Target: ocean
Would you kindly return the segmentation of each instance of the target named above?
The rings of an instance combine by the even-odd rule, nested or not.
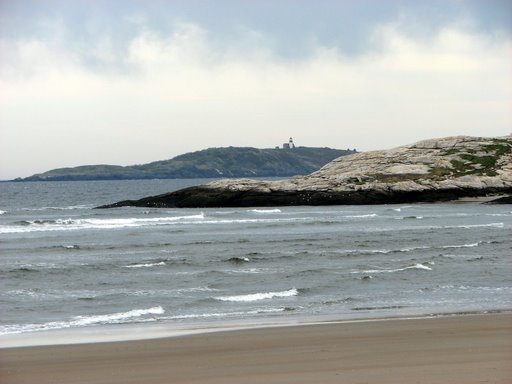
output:
[[[92,207],[126,199],[135,199],[198,184],[206,180],[143,180],[139,181],[117,181],[0,183],[0,335],[55,329],[70,329],[112,324],[161,323],[169,326],[209,322],[332,317],[339,319],[351,319],[512,310],[512,206],[459,203],[362,206],[313,206],[260,208],[168,209],[128,208],[97,210]]]

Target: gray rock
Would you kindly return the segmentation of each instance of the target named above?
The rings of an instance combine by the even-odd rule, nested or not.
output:
[[[204,207],[302,205],[365,204],[443,201],[466,197],[485,196],[512,192],[512,137],[491,138],[459,136],[428,140],[392,149],[358,153],[337,158],[312,174],[281,181],[259,181],[248,179],[225,179],[163,195],[109,205],[103,207],[110,207],[126,205],[165,207]]]

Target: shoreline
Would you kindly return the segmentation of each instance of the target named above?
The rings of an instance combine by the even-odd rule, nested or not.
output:
[[[348,382],[388,383],[407,382],[434,383],[476,383],[481,382],[510,383],[512,379],[512,312],[482,314],[456,314],[418,318],[372,319],[344,322],[328,322],[236,330],[181,336],[129,341],[9,348],[0,349],[0,377],[11,383],[149,383],[153,384],[174,383],[309,383],[314,382],[331,383]]]
[[[6,334],[0,335],[0,349],[49,346],[106,343],[132,342],[191,336],[192,335],[205,335],[222,332],[260,330],[268,329],[335,324],[369,323],[378,322],[433,319],[451,317],[502,315],[512,315],[512,309],[490,309],[488,310],[402,314],[394,316],[376,316],[340,317],[340,315],[288,316],[279,318],[273,317],[258,318],[213,320],[178,323],[167,322],[106,324],[81,327],[52,329],[28,332]]]

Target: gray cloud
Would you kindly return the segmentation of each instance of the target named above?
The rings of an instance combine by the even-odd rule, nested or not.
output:
[[[67,49],[84,55],[85,59],[90,48],[95,46],[99,35],[109,35],[114,47],[122,51],[136,35],[149,25],[155,33],[167,35],[175,29],[176,24],[191,22],[201,26],[208,31],[211,43],[219,46],[236,44],[242,29],[257,31],[269,40],[276,55],[293,60],[311,54],[317,45],[335,48],[345,54],[360,54],[372,48],[368,37],[377,25],[400,21],[402,30],[411,36],[427,38],[445,26],[463,22],[466,28],[476,32],[512,34],[512,2],[505,0],[432,0],[425,2],[405,0],[325,0],[317,2],[306,0],[261,0],[256,2],[232,0],[215,1],[201,0],[173,1],[150,1],[142,3],[135,0],[120,1],[112,0],[94,1],[78,0],[71,2],[63,0],[19,0],[0,2],[0,34],[5,38],[22,38],[61,39]],[[55,36],[64,28],[66,33]]]
[[[131,164],[166,158],[188,151],[213,146],[240,145],[272,147],[291,135],[302,145],[358,148],[362,150],[390,147],[429,137],[457,134],[502,135],[510,133],[512,122],[509,106],[512,99],[510,65],[512,46],[510,35],[498,23],[490,30],[472,19],[468,2],[450,2],[452,7],[465,6],[468,11],[456,18],[440,16],[422,27],[414,26],[412,13],[419,15],[421,10],[404,10],[403,2],[389,2],[390,10],[372,8],[364,14],[369,20],[352,34],[349,10],[382,2],[327,2],[319,9],[308,8],[306,3],[293,14],[286,1],[279,4],[271,18],[263,18],[271,3],[239,9],[225,6],[214,10],[213,3],[204,7],[184,6],[175,11],[157,2],[142,10],[129,1],[122,12],[109,1],[97,9],[91,9],[79,20],[81,4],[52,16],[41,10],[32,10],[35,22],[20,32],[0,35],[0,52],[6,52],[0,63],[0,129],[5,148],[0,155],[2,164],[10,164],[9,169],[2,169],[1,179],[25,176],[54,167],[96,163]],[[301,35],[291,33],[300,23],[308,26]],[[280,46],[293,40],[298,46],[287,51]],[[360,43],[355,49],[343,41],[351,38]],[[326,16],[327,5],[332,6],[332,15]],[[278,30],[279,18],[287,22]],[[330,21],[324,26],[318,21],[322,19]],[[168,11],[155,16],[157,9]],[[2,15],[8,14],[2,2]]]

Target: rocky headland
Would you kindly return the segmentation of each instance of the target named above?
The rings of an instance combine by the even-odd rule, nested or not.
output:
[[[260,206],[326,205],[406,203],[447,201],[465,198],[496,196],[498,198],[512,194],[512,137],[490,138],[459,136],[427,140],[388,150],[370,151],[337,158],[315,172],[308,175],[280,181],[262,181],[247,179],[225,179],[156,196],[147,197],[139,200],[128,200],[99,207],[106,208],[126,206],[159,207],[237,207]]]

